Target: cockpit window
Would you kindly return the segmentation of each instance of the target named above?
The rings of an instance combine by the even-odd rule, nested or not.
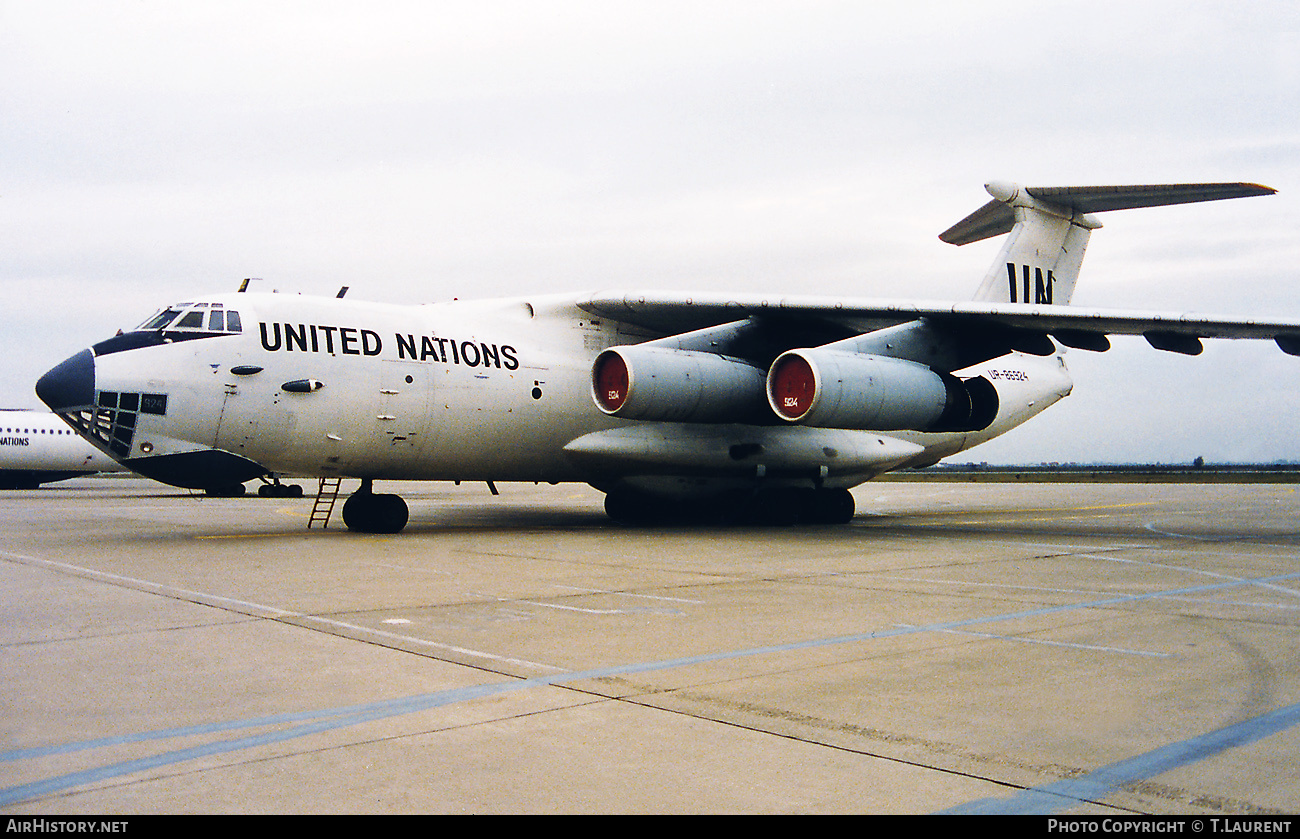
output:
[[[242,333],[242,324],[238,311],[226,310],[221,302],[194,302],[174,305],[163,310],[144,323],[137,331],[171,330],[178,329],[198,329],[216,333]]]
[[[144,323],[139,329],[145,331],[159,329],[163,328],[173,321],[181,312],[177,310],[168,308],[157,314]]]
[[[134,330],[95,344],[92,348],[97,356],[157,345],[242,333],[242,321],[237,311],[225,309],[222,302],[185,302],[171,305],[154,315]]]

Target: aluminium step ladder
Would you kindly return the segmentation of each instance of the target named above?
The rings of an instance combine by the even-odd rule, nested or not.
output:
[[[337,499],[342,478],[338,477],[321,477],[319,481],[318,491],[307,526],[310,530],[314,524],[319,523],[322,529],[326,529]]]

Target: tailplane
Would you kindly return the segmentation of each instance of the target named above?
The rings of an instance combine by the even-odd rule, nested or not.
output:
[[[1010,234],[973,298],[978,301],[1066,305],[1073,295],[1090,232],[1102,226],[1092,213],[1115,210],[1188,203],[1273,194],[1276,190],[1255,184],[1233,183],[1078,187],[1024,187],[1004,182],[990,182],[984,186],[994,199],[940,235],[942,241],[959,246],[1004,234]]]

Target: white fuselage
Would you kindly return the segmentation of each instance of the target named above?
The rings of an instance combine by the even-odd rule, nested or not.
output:
[[[44,411],[0,409],[0,486],[33,486],[40,483],[91,473],[124,471],[124,467],[80,437],[57,415]]]
[[[615,459],[575,457],[565,446],[589,434],[661,427],[670,440],[684,432],[705,447],[750,437],[774,448],[816,431],[869,452],[869,444],[889,448],[891,455],[842,467],[833,460],[821,475],[847,487],[892,468],[930,463],[999,435],[1045,409],[1071,390],[1061,358],[1011,354],[963,371],[986,376],[998,390],[999,410],[991,426],[973,433],[862,432],[794,427],[777,422],[756,426],[681,425],[623,420],[605,415],[591,396],[591,362],[603,348],[645,340],[645,334],[618,322],[595,317],[572,305],[571,298],[542,298],[397,306],[293,295],[233,294],[208,299],[240,313],[243,331],[99,355],[94,361],[95,392],[166,395],[166,412],[138,412],[127,458],[147,458],[213,449],[237,454],[278,474],[424,480],[585,481],[604,484],[637,475],[634,463],[620,470]],[[810,462],[802,473],[815,474],[820,465]]]

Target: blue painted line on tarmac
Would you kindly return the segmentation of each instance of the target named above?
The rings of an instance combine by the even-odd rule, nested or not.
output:
[[[1076,806],[1085,802],[1100,802],[1124,785],[1144,780],[1186,765],[1199,762],[1233,748],[1245,745],[1286,730],[1300,723],[1300,702],[1187,740],[1165,746],[1093,771],[1083,776],[1028,789],[1006,798],[985,798],[945,811],[941,814],[981,814],[1046,815]]]
[[[357,706],[271,715],[240,720],[212,723],[112,736],[68,743],[18,749],[0,752],[0,763],[70,753],[87,750],[143,742],[271,726],[316,719],[347,716],[363,709],[372,707],[377,703],[367,703]]]
[[[1115,597],[920,626],[903,627],[739,650],[723,651],[675,659],[637,663],[495,683],[319,711],[148,732],[40,748],[7,751],[8,761],[176,736],[225,731],[311,719],[316,721],[279,730],[165,752],[154,756],[120,762],[0,789],[0,806],[23,801],[104,780],[209,756],[247,749],[386,718],[498,694],[573,681],[636,674],[767,654],[782,653],[924,633],[1068,612],[1300,578],[1300,572],[1261,578],[1228,581],[1193,587]]]
[[[382,718],[401,715],[443,705],[456,703],[535,686],[528,681],[501,683],[463,688],[358,707],[359,711],[341,716],[334,716],[304,725],[175,750],[148,757],[125,761],[41,780],[0,790],[0,806],[36,798],[80,786],[195,759],[276,743]]]

